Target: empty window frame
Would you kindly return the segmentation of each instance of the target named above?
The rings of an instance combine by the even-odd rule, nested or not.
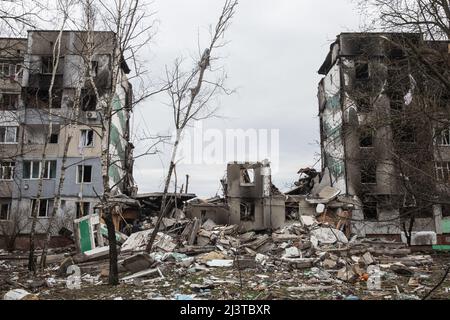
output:
[[[5,127],[0,127],[0,144],[17,144],[18,140],[18,127],[11,127],[3,126]]]
[[[49,137],[49,144],[58,144],[59,136],[59,134],[51,134]]]
[[[94,145],[94,131],[92,130],[81,130],[80,141],[80,146],[83,147],[93,147]]]
[[[240,181],[241,185],[254,185],[255,181],[255,174],[254,169],[246,169],[242,168],[240,172]]]
[[[88,202],[76,202],[76,218],[78,219],[90,214],[90,203]]]
[[[378,219],[378,203],[374,201],[368,201],[363,204],[363,209],[364,219],[367,221],[377,221]]]
[[[14,94],[0,93],[0,110],[17,110],[19,101],[19,94]]]
[[[255,203],[253,202],[241,202],[240,205],[240,215],[241,221],[255,221]]]
[[[0,220],[9,220],[10,218],[11,202],[9,201],[0,201]]]
[[[450,163],[449,161],[446,161],[442,162],[436,162],[436,179],[440,182],[446,183],[450,182]]]
[[[15,162],[7,161],[4,161],[0,162],[0,180],[13,180],[14,178],[15,166]]]
[[[372,129],[368,128],[362,128],[360,131],[360,147],[363,148],[372,148],[374,145],[374,132]]]
[[[78,184],[85,183],[92,183],[92,166],[86,165],[79,165],[77,168],[77,182]]]
[[[52,208],[53,208],[53,200],[47,199],[42,199],[36,200],[38,199],[32,199],[31,204],[31,216],[33,216],[34,209],[35,210],[37,210],[37,217],[40,218],[46,218],[50,216]]]
[[[396,142],[407,143],[415,143],[416,141],[416,129],[414,126],[407,124],[401,124],[396,128],[394,128],[394,133]]]
[[[364,184],[375,184],[377,183],[377,179],[376,175],[377,171],[377,166],[375,161],[365,161],[362,163],[361,170],[361,183]]]
[[[97,105],[97,99],[95,95],[93,94],[84,93],[82,97],[82,110],[85,111],[96,111]]]
[[[30,108],[48,109],[50,106],[49,91],[44,89],[28,89],[26,95],[27,106]],[[61,109],[63,90],[59,89],[54,89],[52,92],[52,102],[51,109]]]
[[[31,180],[35,180],[40,179],[41,173],[42,161],[23,161],[23,179]],[[46,161],[45,163],[44,174],[43,179],[55,179],[56,175],[57,161]]]
[[[373,107],[369,95],[368,97],[366,93],[359,93],[361,96],[355,98],[355,101],[359,112],[365,113],[369,112],[373,110]]]
[[[98,61],[93,60],[92,62],[91,60],[91,70],[90,68],[91,74],[89,74],[93,77],[96,77],[98,73],[98,68],[99,64]]]
[[[435,140],[435,144],[439,146],[450,146],[450,126],[449,128],[437,129],[435,129],[435,135],[434,133]]]
[[[0,63],[0,78],[8,78],[15,77],[21,70],[21,66],[20,64],[8,63]]]
[[[41,69],[41,73],[44,74],[52,74],[54,69],[54,65],[53,56],[43,56],[45,57],[41,57],[41,64],[42,62]]]
[[[370,74],[369,70],[369,66],[368,62],[357,62],[355,65],[355,79],[358,81],[364,81],[369,79]]]

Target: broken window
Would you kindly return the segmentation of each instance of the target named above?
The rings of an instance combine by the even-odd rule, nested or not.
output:
[[[0,63],[0,78],[10,78],[16,74],[16,65],[11,63]]]
[[[366,62],[357,62],[355,65],[355,79],[358,81],[364,81],[369,79],[369,64]]]
[[[1,201],[0,204],[0,220],[8,220],[10,219],[10,215],[11,201]]]
[[[405,103],[405,95],[401,93],[403,92],[398,91],[394,91],[389,94],[390,102],[390,104],[391,110],[396,111],[402,111],[404,107]]]
[[[10,94],[0,93],[0,110],[17,110],[19,101],[19,94]]]
[[[445,217],[450,217],[450,205],[442,205],[442,216]]]
[[[439,146],[450,146],[450,128],[442,128],[438,129],[435,129],[435,144]]]
[[[368,128],[363,128],[360,133],[360,147],[363,148],[369,148],[373,147],[374,133],[372,129]]]
[[[0,144],[16,144],[18,140],[18,127],[0,127]]]
[[[50,217],[49,216],[51,212],[53,203],[53,200],[47,199],[32,199],[31,212],[32,215],[35,209],[36,211],[37,209],[37,217],[42,218]]]
[[[0,180],[12,180],[14,179],[15,163],[16,162],[6,161],[5,161],[0,163]]]
[[[77,202],[76,205],[76,218],[78,219],[90,214],[90,203],[88,202]]]
[[[98,73],[98,61],[91,61],[91,75],[92,77],[96,77]]]
[[[255,203],[253,202],[242,202],[240,205],[240,211],[241,221],[254,221],[255,219]]]
[[[97,106],[97,99],[95,95],[91,94],[84,94],[82,98],[82,110],[85,111],[95,111]]]
[[[41,57],[41,61],[42,65],[41,70],[42,74],[52,74],[53,72],[53,57],[51,56],[44,56],[46,57]]]
[[[415,143],[416,141],[416,130],[412,125],[408,124],[401,124],[394,128],[395,141],[399,142],[404,143]]]
[[[58,134],[51,134],[49,138],[49,143],[52,144],[58,144],[59,136]]]
[[[241,178],[240,177],[241,185],[253,185],[255,181],[254,180],[255,176],[254,169],[241,169],[241,174],[240,172]]]
[[[81,132],[80,143],[81,147],[93,147],[94,145],[94,131],[92,130],[81,130]]]
[[[363,209],[364,219],[367,221],[377,221],[378,219],[378,213],[377,202],[373,201],[368,201],[363,204]]]
[[[450,182],[450,162],[446,161],[444,162],[436,162],[436,177],[439,182],[446,183]]]
[[[361,183],[364,184],[376,184],[377,182],[376,173],[377,169],[376,162],[374,161],[366,161],[362,163],[361,172]]]
[[[362,97],[358,97],[355,99],[357,107],[359,112],[368,112],[372,111],[372,105],[369,97],[367,96],[360,96]],[[360,93],[363,95],[364,95],[364,93]]]
[[[78,166],[77,175],[77,182],[78,184],[85,183],[91,183],[92,181],[92,166],[84,165],[80,165]]]
[[[29,89],[27,93],[27,105],[31,108],[48,109],[50,106],[49,91],[44,89]],[[63,91],[60,89],[53,89],[52,92],[52,109],[57,109],[61,108]]]

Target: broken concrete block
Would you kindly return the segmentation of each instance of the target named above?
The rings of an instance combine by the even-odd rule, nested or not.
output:
[[[363,263],[367,266],[371,265],[375,263],[375,259],[374,261],[373,257],[370,252],[366,252],[362,257],[362,259],[361,259]]]
[[[361,277],[366,274],[366,271],[357,264],[356,263],[353,267],[353,270],[357,276]]]
[[[3,300],[9,300],[7,301],[16,300],[39,300],[38,296],[37,296],[26,291],[22,289],[16,289],[9,291],[4,295]]]
[[[301,254],[297,247],[290,247],[285,249],[285,254],[282,256],[285,258],[296,258],[301,257]]]
[[[395,263],[390,266],[390,270],[397,274],[402,276],[406,276],[410,277],[414,275],[414,273],[411,269],[400,263]]]
[[[65,276],[68,267],[75,264],[73,259],[71,258],[73,257],[68,257],[62,261],[58,270],[58,273],[56,273],[60,276]]]
[[[220,252],[214,251],[213,251],[200,256],[196,259],[199,261],[206,264],[208,261],[215,260],[225,260],[226,258],[226,256]]]
[[[311,235],[316,239],[322,244],[336,244],[334,243],[346,244],[348,243],[348,239],[342,231],[329,227],[325,227],[323,228],[319,228],[312,231],[311,230]]]
[[[158,276],[163,277],[162,273],[161,272],[157,267],[156,269],[152,269],[141,271],[129,276],[123,278],[120,280],[125,281],[130,280],[138,278],[152,276],[152,277],[156,277]]]
[[[299,258],[295,259],[289,258],[282,258],[282,260],[283,262],[288,264],[291,267],[297,269],[302,269],[311,268],[313,265],[316,259],[308,258]]]
[[[149,269],[155,262],[156,261],[147,254],[138,254],[133,256],[132,256],[124,260],[122,264],[126,270],[135,273],[140,271]]]
[[[104,246],[106,247],[99,247],[92,250],[86,251],[83,253],[85,260],[86,261],[90,261],[99,259],[106,258],[109,256],[109,246]]]
[[[356,274],[353,271],[351,267],[343,267],[345,268],[340,269],[337,274],[337,278],[343,281],[351,281],[355,279],[356,278]]]
[[[211,231],[218,225],[215,222],[210,219],[209,219],[202,225],[202,229],[206,230],[207,231]]]
[[[314,217],[310,216],[304,216],[304,215],[300,217],[300,220],[303,226],[308,227],[310,227],[317,223],[317,221]]]
[[[209,267],[232,267],[234,263],[234,261],[232,260],[211,260],[206,263]]]
[[[255,262],[261,264],[263,267],[266,264],[269,259],[269,257],[265,255],[261,254],[257,253],[259,254],[256,254],[255,258]]]
[[[195,260],[196,259],[192,257],[190,258],[186,258],[177,263],[180,265],[187,268],[191,266],[194,262]]]
[[[325,259],[322,263],[322,266],[326,269],[335,269],[337,266],[337,262],[333,260],[329,259]]]
[[[241,270],[248,269],[252,269],[256,268],[256,263],[255,259],[248,257],[240,257],[236,260],[235,261],[234,266],[240,269]]]

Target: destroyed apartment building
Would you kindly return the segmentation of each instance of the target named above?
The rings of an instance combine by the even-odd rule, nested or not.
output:
[[[16,86],[17,105],[9,111],[19,119],[8,123],[8,127],[15,127],[17,138],[5,131],[4,138],[11,140],[0,147],[25,149],[26,153],[10,157],[13,169],[0,171],[9,178],[0,182],[0,186],[10,185],[11,190],[1,188],[2,203],[6,203],[3,218],[11,219],[11,213],[25,207],[29,214],[36,188],[35,165],[24,171],[24,162],[39,161],[39,150],[33,153],[29,148],[40,145],[23,142],[43,135],[50,121],[58,134],[56,138],[61,142],[69,129],[76,131],[75,140],[69,149],[68,161],[72,164],[66,178],[61,217],[72,241],[70,245],[51,249],[47,258],[48,267],[36,276],[24,270],[26,259],[20,251],[0,253],[0,271],[0,280],[0,293],[7,300],[46,299],[62,298],[186,300],[203,299],[325,299],[332,300],[387,299],[417,300],[431,294],[448,259],[446,255],[417,253],[431,248],[449,250],[449,209],[435,201],[424,201],[414,186],[425,186],[437,194],[448,195],[431,176],[448,179],[450,173],[435,164],[438,154],[444,156],[450,143],[449,130],[422,130],[423,137],[407,131],[404,121],[414,111],[419,100],[420,75],[402,62],[403,54],[389,47],[384,37],[410,37],[416,41],[423,41],[419,35],[357,34],[340,34],[319,72],[325,76],[319,86],[322,169],[304,168],[298,172],[299,178],[290,191],[282,192],[273,184],[270,162],[230,162],[221,182],[223,193],[210,199],[201,199],[189,192],[189,177],[180,189],[170,193],[155,192],[138,194],[132,178],[131,145],[128,140],[128,109],[120,107],[130,103],[131,88],[126,79],[127,68],[124,63],[116,109],[121,110],[110,133],[121,165],[109,172],[118,189],[111,201],[123,204],[122,212],[115,217],[117,248],[117,262],[111,262],[108,231],[95,207],[97,200],[94,190],[102,190],[100,172],[100,141],[83,133],[97,126],[102,116],[96,109],[97,118],[86,115],[94,110],[80,110],[80,116],[88,125],[66,126],[65,116],[50,116],[28,102],[29,89],[39,97],[39,88],[33,87],[33,77],[44,77],[42,66],[24,68],[20,86]],[[72,54],[80,34],[69,32],[64,34],[64,71],[60,75],[61,107],[53,111],[56,115],[70,113],[74,88],[70,86],[78,55]],[[25,52],[22,59],[10,59],[10,65],[40,65],[48,47],[42,48],[56,33],[30,32],[28,40],[17,40]],[[44,191],[49,203],[39,209],[43,224],[54,194],[61,163],[61,143],[52,144],[56,151],[48,153],[48,160],[57,162],[46,169],[49,175],[44,184]],[[104,81],[105,93],[110,86],[107,66],[110,52],[107,45],[99,51],[96,72],[96,81]],[[409,161],[403,155],[413,155],[414,166],[430,170],[425,177],[397,165]],[[80,271],[78,290],[66,290],[67,278],[76,266]],[[106,287],[113,263],[117,263],[120,286]],[[448,287],[432,293],[437,297],[448,297]],[[378,118],[399,120],[400,126],[394,126],[395,121],[373,121]],[[109,33],[97,33],[98,38],[108,37]],[[396,133],[401,128],[407,135]],[[406,244],[409,236],[413,247]]]
[[[423,76],[407,49],[412,42],[416,47],[431,49],[443,55],[444,63],[436,64],[446,70],[450,45],[447,41],[425,41],[420,34],[362,33],[341,33],[331,46],[330,51],[318,73],[324,76],[319,85],[319,100],[322,164],[322,186],[328,186],[338,193],[338,203],[329,203],[335,214],[351,217],[351,232],[361,237],[382,237],[405,241],[408,236],[412,245],[432,245],[438,248],[450,244],[450,228],[449,184],[450,162],[449,115],[445,111],[449,102],[447,90],[436,90],[429,78]]]
[[[132,174],[133,163],[132,156],[133,145],[129,142],[130,132],[129,123],[132,99],[132,88],[126,77],[130,70],[123,60],[116,87],[112,86],[113,78],[111,68],[112,58],[115,54],[115,36],[113,32],[92,32],[89,39],[87,32],[63,31],[61,37],[59,63],[55,71],[55,44],[58,40],[59,31],[29,31],[27,39],[1,38],[0,61],[0,202],[1,206],[0,217],[3,231],[13,229],[23,236],[29,232],[32,208],[38,206],[37,214],[38,220],[36,234],[41,234],[45,232],[51,214],[61,175],[61,169],[65,160],[65,179],[61,194],[61,206],[53,232],[56,236],[61,228],[72,229],[73,220],[93,213],[103,191],[101,163],[102,147],[101,134],[103,117],[101,107],[101,101],[97,101],[96,90],[100,99],[109,94],[114,94],[113,105],[114,111],[110,126],[105,126],[110,139],[111,166],[109,170],[110,183],[115,194],[132,195],[136,192]],[[88,45],[94,52],[90,61],[85,57]],[[43,177],[41,198],[37,200],[39,181]],[[69,135],[71,139],[66,155],[64,149]],[[52,97],[49,97],[49,90],[52,85]],[[46,162],[42,165],[44,151]],[[119,224],[120,220],[116,218],[115,223]],[[116,93],[111,91],[115,87]]]

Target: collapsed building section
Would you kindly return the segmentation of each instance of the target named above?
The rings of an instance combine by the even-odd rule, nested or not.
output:
[[[267,160],[261,163],[228,163],[226,179],[222,181],[225,199],[215,199],[198,203],[191,203],[188,209],[188,217],[196,217],[200,219],[204,222],[209,219],[213,220],[217,223],[233,225],[238,225],[245,230],[264,230],[271,229],[276,230],[283,226],[285,222],[285,196],[272,185],[270,164]]]

